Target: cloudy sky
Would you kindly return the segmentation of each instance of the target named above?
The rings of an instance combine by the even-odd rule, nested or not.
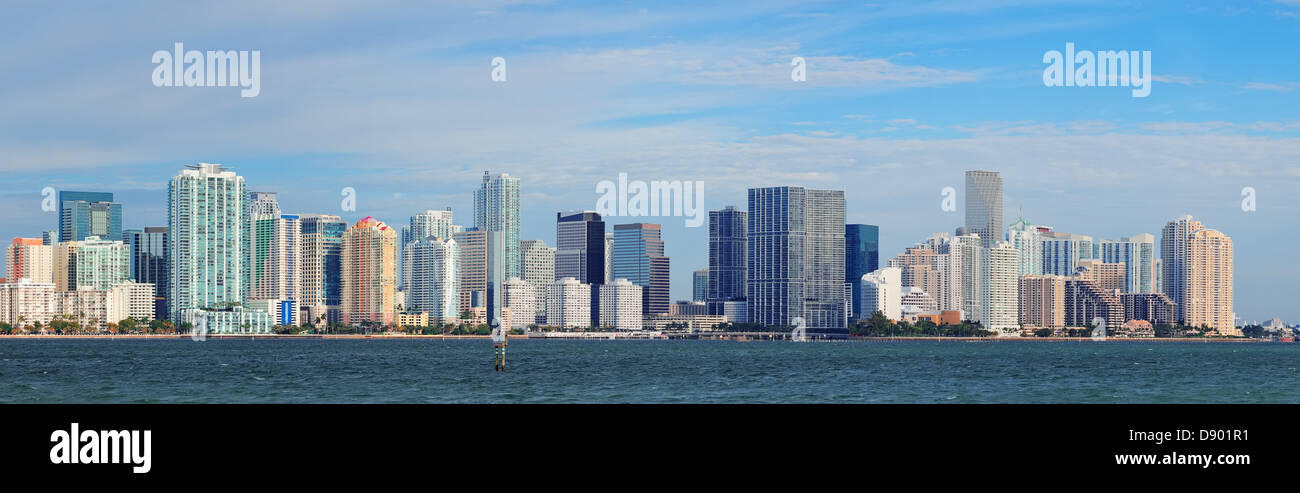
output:
[[[261,2],[7,3],[0,10],[0,170],[0,237],[34,236],[57,225],[56,213],[40,211],[41,189],[112,191],[124,205],[124,228],[164,225],[166,181],[186,163],[213,162],[235,167],[256,191],[276,191],[286,212],[339,214],[350,221],[371,215],[396,225],[418,210],[453,207],[459,223],[472,224],[471,196],[484,169],[522,178],[523,238],[555,243],[554,212],[596,208],[596,183],[626,172],[632,180],[699,180],[705,184],[705,208],[744,205],[746,187],[792,185],[846,190],[849,222],[881,225],[882,261],[933,232],[954,230],[964,216],[940,209],[943,187],[962,188],[964,169],[1000,170],[1005,180],[1007,224],[1019,216],[1060,230],[1103,238],[1153,233],[1174,217],[1189,213],[1236,241],[1236,311],[1248,321],[1278,316],[1300,323],[1300,264],[1294,260],[1300,227],[1300,74],[1294,50],[1300,45],[1300,0],[1221,2],[1031,2],[995,1],[828,3],[806,2],[451,2],[438,6],[370,1],[267,5]],[[1043,55],[1070,42],[1079,50],[1150,50],[1155,81],[1147,98],[1135,98],[1123,87],[1044,87]],[[154,87],[152,55],[178,42],[193,50],[261,50],[261,93],[248,99],[231,87]],[[662,222],[672,266],[674,299],[690,298],[690,271],[705,267],[706,228],[686,228],[684,218],[610,218],[610,222]],[[340,211],[342,188],[357,190],[357,212]],[[807,81],[791,82],[791,58],[806,59]],[[494,57],[506,59],[507,81],[491,81]],[[1257,210],[1242,211],[1243,187],[1256,189]]]

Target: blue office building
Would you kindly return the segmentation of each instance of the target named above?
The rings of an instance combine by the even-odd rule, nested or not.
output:
[[[879,270],[879,229],[877,225],[855,224],[848,224],[845,228],[845,258],[846,264],[845,271],[846,277],[845,281],[852,286],[852,295],[851,300],[860,300],[861,281],[862,275]],[[865,318],[855,303],[852,307],[852,320]]]
[[[113,193],[66,191],[60,191],[58,197],[60,214],[59,221],[59,242],[81,241],[91,236],[97,236],[103,239],[115,240],[122,237],[121,222],[121,204],[113,202]]]

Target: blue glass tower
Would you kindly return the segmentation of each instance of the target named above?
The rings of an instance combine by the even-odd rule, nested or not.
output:
[[[852,300],[860,300],[861,276],[879,269],[879,229],[877,225],[855,224],[848,224],[845,228],[845,258],[846,264],[845,271],[846,277],[845,281],[852,286]],[[852,316],[854,320],[865,318],[855,303],[852,308]]]
[[[113,193],[66,191],[61,191],[58,198],[60,211],[59,226],[59,242],[81,241],[91,236],[96,236],[106,240],[116,241],[122,237],[121,222],[121,204],[113,202]]]

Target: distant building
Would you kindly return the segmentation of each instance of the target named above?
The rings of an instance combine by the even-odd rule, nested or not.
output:
[[[129,252],[126,245],[119,241],[108,241],[92,235],[83,240],[62,242],[54,246],[53,265],[54,282],[58,291],[74,291],[84,287],[97,290],[106,291],[114,285],[131,280]]]
[[[586,328],[592,326],[591,313],[591,285],[583,283],[572,277],[565,277],[554,282],[548,292],[547,313],[547,326],[570,328]]]
[[[860,280],[860,289],[861,297],[857,305],[861,307],[862,313],[865,313],[864,319],[869,318],[877,311],[882,312],[886,318],[896,321],[901,320],[902,314],[902,292],[901,269],[897,267],[886,267],[865,275]]]
[[[642,330],[643,310],[641,305],[643,300],[643,287],[621,278],[617,278],[613,281],[597,287],[601,292],[599,299],[602,306],[600,310],[600,327],[605,328],[612,328],[616,330]]]
[[[1066,327],[1065,314],[1065,287],[1067,278],[1053,275],[1026,275],[1020,277],[1018,282],[1019,290],[1019,307],[1018,322],[1023,327],[1048,328],[1057,329]]]
[[[6,248],[6,279],[16,282],[20,279],[26,278],[37,283],[53,283],[53,246],[45,245],[40,238],[14,238],[12,244]]]
[[[1007,230],[1007,240],[1018,252],[1017,274],[1021,276],[1028,275],[1041,275],[1043,271],[1043,253],[1042,236],[1037,227],[1022,217]]]
[[[535,289],[536,299],[534,304],[536,311],[533,319],[534,323],[544,324],[546,315],[547,291],[555,279],[555,248],[549,247],[541,240],[526,240],[521,243],[522,271],[524,280],[533,284]],[[527,319],[527,314],[515,312],[515,321]]]
[[[342,287],[342,260],[343,238],[349,226],[337,215],[305,214],[300,216],[301,230],[300,236],[301,292],[301,309],[309,311],[308,323],[315,324],[318,319],[324,324],[341,322]]]
[[[1155,287],[1155,237],[1150,234],[1144,233],[1138,235],[1111,240],[1103,239],[1099,241],[1100,255],[1100,260],[1107,263],[1121,263],[1125,265],[1125,286],[1122,290],[1126,293],[1151,293],[1156,292]]]
[[[708,232],[708,287],[705,301],[709,304],[709,314],[722,314],[724,303],[731,301],[742,301],[746,299],[748,214],[732,206],[728,206],[721,210],[709,211]]]
[[[808,332],[847,333],[847,305],[845,297],[844,220],[845,204],[843,191],[806,189],[802,187],[781,186],[749,189],[747,290],[749,322],[771,326],[790,325],[802,317]]]
[[[187,323],[193,326],[195,331],[205,330],[211,334],[271,334],[275,322],[271,313],[242,307],[232,307],[232,308],[207,310],[203,309],[182,309],[179,320],[181,324]]]
[[[502,267],[499,277],[502,281],[511,277],[521,277],[520,235],[520,179],[506,173],[490,174],[485,170],[480,186],[474,193],[474,227],[479,230],[498,233],[500,238],[495,244],[500,250],[500,263]]]
[[[168,305],[171,320],[179,325],[182,310],[203,309],[233,303],[242,303],[247,299],[250,267],[246,258],[251,229],[245,206],[247,198],[244,178],[218,164],[190,165],[172,178],[168,190]]]
[[[60,191],[58,197],[60,210],[59,237],[60,242],[80,241],[92,236],[110,240],[121,240],[121,204],[114,202],[112,193],[66,191]]]
[[[644,313],[667,313],[669,298],[669,258],[664,255],[664,243],[661,236],[661,228],[659,224],[634,223],[614,225],[613,278],[626,280],[642,287]]]
[[[15,328],[39,325],[43,326],[48,324],[54,315],[58,314],[58,300],[54,283],[50,282],[37,282],[25,279],[8,279],[6,283],[0,284],[0,322],[9,324]]]
[[[1095,281],[1101,288],[1110,291],[1126,292],[1127,280],[1127,265],[1122,263],[1107,263],[1094,260],[1085,260],[1078,263],[1076,274],[1080,279]]]
[[[983,171],[966,171],[965,176],[965,226],[970,233],[978,235],[984,248],[991,248],[1002,235],[1003,225],[1003,182],[999,172]]]
[[[1175,303],[1166,295],[1162,293],[1125,293],[1120,296],[1124,306],[1125,319],[1130,321],[1135,320],[1147,321],[1154,325],[1173,325],[1177,323],[1175,319],[1176,313]]]
[[[404,257],[407,271],[404,277],[408,282],[407,297],[403,311],[407,313],[427,313],[439,319],[456,319],[461,311],[461,292],[458,279],[460,250],[456,240],[427,237],[406,245]]]
[[[708,268],[693,271],[692,276],[692,301],[705,302],[707,299],[709,277]]]
[[[845,228],[845,282],[850,284],[852,289],[850,300],[860,299],[860,281],[862,276],[879,269],[879,227],[875,225],[859,224],[847,224]],[[863,314],[855,305],[851,311],[851,316],[853,320],[865,318],[871,314]]]
[[[384,223],[372,217],[366,217],[356,223],[344,234],[342,255],[342,297],[341,314],[343,324],[356,325],[368,323],[384,326],[392,325],[395,319],[396,289],[396,252],[397,234],[395,230]]]
[[[519,278],[511,278],[504,281],[503,288],[504,306],[509,309],[513,316],[510,328],[525,330],[536,323],[536,317],[537,285]]]
[[[1118,295],[1112,290],[1107,290],[1099,286],[1095,281],[1071,278],[1066,281],[1065,290],[1065,321],[1067,327],[1084,327],[1092,323],[1099,318],[1105,321],[1106,327],[1111,328],[1118,327],[1124,323],[1124,305]]]
[[[147,227],[143,229],[127,230],[123,232],[123,240],[128,248],[131,278],[140,283],[147,283],[155,286],[154,301],[154,314],[151,318],[159,320],[166,320],[169,312],[167,308],[166,296],[169,291],[169,281],[167,251],[168,239],[168,227]]]

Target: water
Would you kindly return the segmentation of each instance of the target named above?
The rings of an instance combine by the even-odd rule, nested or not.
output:
[[[509,372],[492,372],[492,346],[487,340],[208,340],[0,340],[0,403],[425,403],[755,403],[1017,403],[1040,402],[1089,403],[1227,403],[1300,402],[1296,368],[1300,365],[1300,345],[1163,342],[1064,342],[862,341],[830,343],[689,341],[511,341],[508,352]]]

